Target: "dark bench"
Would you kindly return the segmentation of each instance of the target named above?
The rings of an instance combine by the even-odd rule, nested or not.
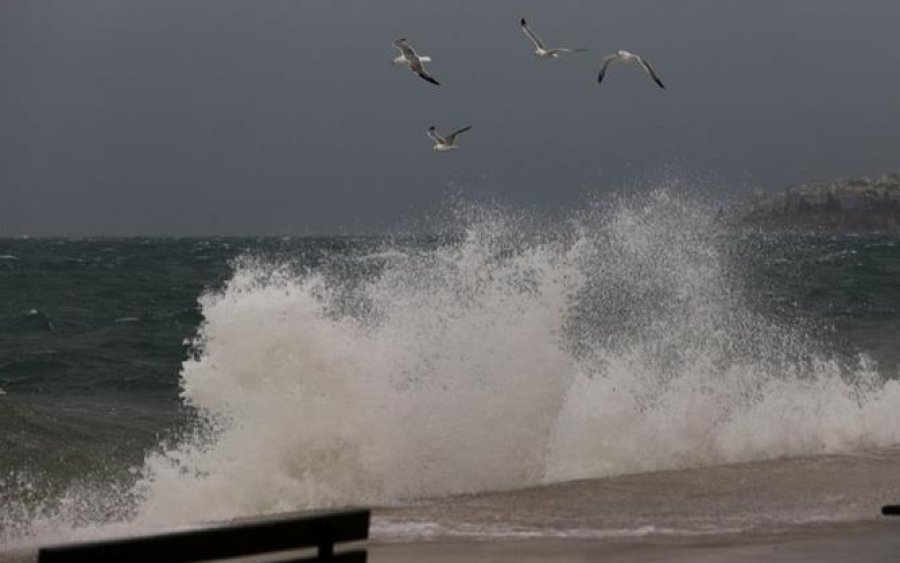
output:
[[[254,560],[306,562],[323,561],[365,563],[367,554],[364,549],[335,552],[335,544],[368,539],[370,512],[364,509],[349,509],[337,511],[312,511],[291,513],[259,518],[235,520],[199,528],[152,535],[111,539],[43,547],[39,549],[38,563],[185,563],[229,558],[254,556]],[[316,550],[316,554],[296,554],[302,548]],[[271,554],[270,559],[257,559],[264,554]],[[280,558],[276,552],[282,552]]]

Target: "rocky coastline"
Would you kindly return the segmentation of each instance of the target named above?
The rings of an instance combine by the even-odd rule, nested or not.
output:
[[[741,226],[762,230],[789,231],[880,232],[900,232],[900,172],[873,178],[853,179],[793,186],[776,193],[756,193],[743,209],[738,221]]]

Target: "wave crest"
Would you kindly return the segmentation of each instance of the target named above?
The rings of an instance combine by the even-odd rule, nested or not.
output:
[[[402,243],[357,257],[344,255],[310,272],[295,265],[248,258],[236,262],[234,275],[222,291],[201,297],[204,320],[193,358],[185,362],[182,374],[183,398],[203,415],[206,431],[179,446],[147,458],[138,517],[145,522],[177,522],[337,504],[398,502],[417,497],[522,487],[548,481],[805,454],[836,452],[898,443],[900,413],[889,407],[900,399],[898,383],[883,380],[865,359],[854,367],[821,351],[802,331],[780,325],[754,311],[741,287],[741,268],[706,209],[661,189],[642,199],[624,200],[608,210],[596,208],[572,220],[564,232],[535,231],[509,214],[483,211],[467,223],[461,236],[430,243]]]

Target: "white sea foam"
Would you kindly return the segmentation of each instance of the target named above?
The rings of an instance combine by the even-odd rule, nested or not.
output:
[[[347,504],[400,503],[418,497],[514,488],[562,480],[799,455],[845,452],[900,443],[900,385],[863,358],[855,367],[821,349],[801,331],[770,320],[743,296],[743,264],[718,237],[707,210],[663,190],[609,207],[589,209],[550,235],[536,233],[515,214],[480,210],[462,221],[463,238],[432,248],[401,243],[361,257],[361,268],[304,270],[297,265],[241,258],[224,289],[201,296],[204,324],[181,374],[182,398],[200,413],[195,434],[147,456],[137,487],[111,494],[74,486],[62,501],[5,511],[3,521],[17,524],[3,536],[60,534],[70,537],[92,535],[102,521],[145,528],[278,511]]]
[[[398,502],[415,497],[511,488],[558,480],[882,446],[900,442],[900,384],[885,381],[865,362],[852,371],[816,349],[803,335],[763,319],[745,303],[735,279],[740,273],[717,245],[708,213],[660,190],[641,202],[627,202],[604,212],[593,210],[574,221],[570,232],[549,237],[531,236],[510,215],[485,213],[467,224],[463,240],[387,262],[382,273],[362,283],[347,285],[321,272],[299,274],[289,265],[240,260],[225,290],[201,298],[205,320],[193,358],[184,364],[183,398],[201,412],[209,427],[196,438],[147,459],[137,520],[147,523],[187,521],[347,503]]]
[[[697,536],[728,533],[737,533],[744,530],[734,528],[703,531],[688,529],[661,528],[650,525],[627,528],[609,528],[605,529],[581,528],[556,529],[552,528],[514,527],[498,525],[489,526],[466,524],[455,526],[442,525],[434,522],[416,522],[396,521],[374,518],[371,527],[371,534],[384,542],[406,542],[412,540],[418,541],[435,539],[444,540],[448,538],[472,540],[517,540],[541,538],[566,539],[606,539],[639,538],[650,536]]]

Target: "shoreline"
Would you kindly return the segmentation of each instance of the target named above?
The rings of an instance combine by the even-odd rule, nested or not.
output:
[[[697,536],[648,536],[643,538],[567,539],[554,538],[461,540],[457,539],[399,542],[372,541],[368,544],[369,560],[374,563],[426,561],[437,563],[461,561],[471,562],[542,561],[565,563],[580,561],[619,561],[629,563],[656,561],[678,562],[731,562],[770,561],[779,562],[820,561],[892,562],[900,559],[900,519],[893,521],[879,519],[870,521],[834,524],[813,524],[794,527],[782,533],[769,532]]]
[[[881,518],[865,521],[799,525],[787,528],[782,532],[751,532],[740,534],[714,534],[699,536],[650,535],[640,538],[608,538],[596,539],[547,537],[522,539],[494,538],[465,539],[447,538],[396,541],[376,538],[362,544],[367,549],[371,563],[408,563],[424,561],[443,563],[463,561],[468,563],[540,561],[562,563],[586,561],[619,561],[625,563],[664,561],[678,563],[754,562],[759,561],[790,563],[803,561],[836,562],[892,562],[900,559],[900,519]],[[12,551],[0,550],[0,563],[31,563],[37,560],[36,547]]]
[[[739,561],[900,561],[900,517],[881,517],[880,507],[900,500],[900,484],[895,477],[900,461],[900,446],[843,454],[786,458],[559,482],[519,489],[423,499],[399,506],[373,506],[369,541],[362,544],[369,552],[371,561],[558,561]],[[52,543],[46,536],[0,547],[0,563],[23,563],[35,561],[38,546]],[[120,528],[110,535],[129,534],[128,529]]]

